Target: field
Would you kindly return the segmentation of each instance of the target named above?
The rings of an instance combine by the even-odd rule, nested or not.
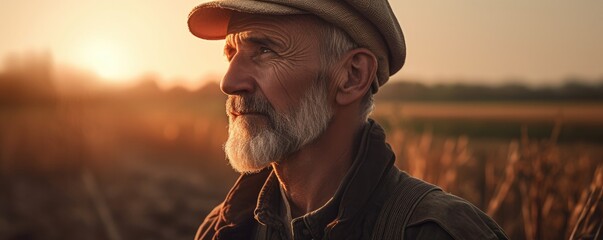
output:
[[[57,97],[54,102],[3,105],[0,109],[0,239],[191,239],[206,213],[221,200],[237,177],[224,160],[222,145],[226,137],[226,120],[223,107],[223,97],[201,98],[194,94],[124,92],[102,97]],[[576,235],[592,233],[601,220],[601,191],[603,179],[603,105],[598,103],[461,103],[409,103],[380,101],[372,117],[385,127],[389,141],[398,156],[398,166],[415,176],[438,184],[451,193],[464,197],[494,217],[513,239],[566,239],[574,230]]]
[[[399,158],[398,165],[413,175],[442,186],[445,190],[464,197],[495,218],[513,239],[579,239],[591,239],[595,233],[601,229],[603,178],[603,107],[597,104],[505,103],[394,103],[390,102],[375,110],[374,117],[387,125],[391,143]]]

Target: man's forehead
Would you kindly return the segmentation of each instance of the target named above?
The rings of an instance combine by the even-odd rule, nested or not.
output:
[[[226,45],[237,45],[237,43],[250,43],[265,46],[269,46],[281,48],[285,47],[285,43],[277,40],[274,36],[270,36],[261,32],[257,31],[243,31],[239,32],[231,33],[226,36]]]

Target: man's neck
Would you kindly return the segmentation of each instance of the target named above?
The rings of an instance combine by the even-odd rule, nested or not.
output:
[[[317,209],[326,204],[334,195],[347,172],[352,164],[354,151],[353,147],[363,125],[346,119],[340,119],[334,118],[330,125],[321,136],[314,142],[309,144],[289,158],[277,164],[273,164],[274,169],[290,203],[292,217],[295,218]]]

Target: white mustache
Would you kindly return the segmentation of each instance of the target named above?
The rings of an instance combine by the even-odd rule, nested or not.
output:
[[[242,96],[234,95],[236,96],[229,96],[226,103],[226,111],[228,115],[238,115],[250,113],[254,113],[268,115],[272,115],[276,114],[276,112],[270,103],[263,97],[258,95]]]

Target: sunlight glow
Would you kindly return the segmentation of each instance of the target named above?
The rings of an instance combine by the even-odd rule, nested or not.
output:
[[[109,83],[119,83],[126,77],[128,65],[127,66],[126,54],[120,46],[114,43],[106,41],[93,41],[95,42],[90,42],[84,45],[81,51],[81,64],[97,73]]]

